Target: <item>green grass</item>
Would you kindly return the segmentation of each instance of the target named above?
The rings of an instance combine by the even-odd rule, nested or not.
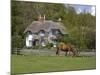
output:
[[[96,57],[73,57],[57,56],[22,56],[12,55],[11,58],[12,56],[11,65],[11,72],[12,74],[27,73],[32,73],[45,72],[60,71],[67,71],[80,70],[95,69],[96,67]]]

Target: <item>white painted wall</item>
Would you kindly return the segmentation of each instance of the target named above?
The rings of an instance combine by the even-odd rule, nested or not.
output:
[[[33,36],[34,35],[30,34],[26,37],[26,47],[32,47],[32,42]]]

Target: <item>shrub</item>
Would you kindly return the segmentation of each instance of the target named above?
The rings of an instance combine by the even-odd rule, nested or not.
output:
[[[48,43],[46,46],[46,48],[51,49],[49,48],[53,47],[53,43]]]
[[[17,48],[23,48],[24,46],[24,39],[22,39],[22,37],[18,35],[13,35],[15,36],[12,36],[11,44],[12,48],[12,52],[13,54],[13,50]]]

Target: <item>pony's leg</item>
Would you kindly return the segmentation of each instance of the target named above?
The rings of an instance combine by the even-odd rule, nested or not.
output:
[[[72,51],[74,57],[76,54],[76,52],[74,51]]]
[[[68,51],[66,51],[65,54],[66,57],[68,52]]]
[[[56,55],[59,55],[59,48],[57,48]]]

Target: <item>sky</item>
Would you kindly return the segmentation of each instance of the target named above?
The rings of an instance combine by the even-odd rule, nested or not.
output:
[[[87,13],[89,13],[94,16],[96,15],[96,9],[95,11],[96,7],[95,6],[89,5],[72,5],[75,9],[77,13],[78,14],[79,14],[85,11]]]

